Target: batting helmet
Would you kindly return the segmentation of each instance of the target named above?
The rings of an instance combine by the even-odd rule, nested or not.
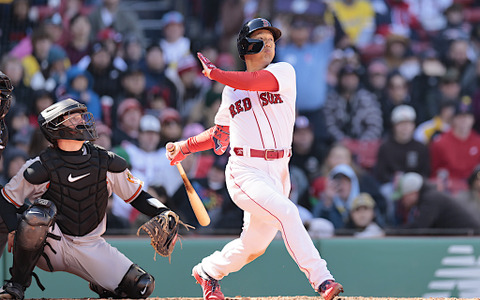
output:
[[[9,110],[11,102],[13,87],[10,79],[7,75],[0,71],[0,119],[3,119]]]
[[[244,55],[255,54],[261,52],[264,46],[263,40],[248,38],[255,30],[264,29],[269,30],[272,34],[275,42],[279,39],[281,35],[281,31],[277,28],[272,26],[268,20],[261,18],[256,18],[251,20],[244,24],[238,36],[237,41],[237,47],[239,55],[242,60],[245,60]]]
[[[50,141],[54,145],[56,140],[60,139],[73,140],[77,140],[81,141],[88,140],[92,141],[98,138],[96,130],[94,118],[92,113],[88,112],[86,106],[68,97],[68,99],[58,102],[48,107],[41,112],[38,118],[38,122],[42,132],[48,141]],[[81,123],[71,118],[74,113],[79,113],[82,119]],[[70,119],[73,122],[69,122]]]

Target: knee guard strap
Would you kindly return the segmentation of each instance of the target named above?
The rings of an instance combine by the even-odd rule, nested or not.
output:
[[[145,298],[149,297],[153,292],[155,287],[155,282],[153,276],[149,274],[137,265],[136,264],[132,264],[127,272],[124,276],[118,287],[115,291],[117,295],[121,296],[123,298],[132,298],[136,299]]]

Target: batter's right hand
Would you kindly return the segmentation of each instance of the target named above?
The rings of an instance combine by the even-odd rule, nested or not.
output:
[[[13,248],[14,243],[14,239],[16,231],[13,231],[8,234],[8,252],[11,253]]]
[[[202,64],[203,69],[205,69],[202,72],[204,75],[210,79],[212,79],[210,75],[211,71],[217,68],[212,62],[201,53],[199,52],[197,52],[197,56]]]
[[[172,142],[167,143],[166,148],[166,156],[170,161],[170,165],[175,165],[175,164],[180,162],[187,156],[192,153],[190,152],[188,148],[186,141],[181,141],[183,142],[179,142],[171,143]]]

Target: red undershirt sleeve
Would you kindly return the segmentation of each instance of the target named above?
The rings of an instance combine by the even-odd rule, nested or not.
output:
[[[210,76],[212,79],[231,87],[237,89],[241,90],[258,91],[262,91],[277,92],[279,89],[279,85],[277,80],[274,75],[270,72],[266,70],[261,70],[253,72],[247,72],[225,71],[217,68],[211,71]]]

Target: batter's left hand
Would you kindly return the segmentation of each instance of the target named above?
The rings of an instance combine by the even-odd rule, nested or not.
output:
[[[207,78],[212,79],[210,76],[211,71],[217,68],[211,61],[202,54],[199,52],[197,52],[197,56],[202,64],[204,70],[202,72]]]

